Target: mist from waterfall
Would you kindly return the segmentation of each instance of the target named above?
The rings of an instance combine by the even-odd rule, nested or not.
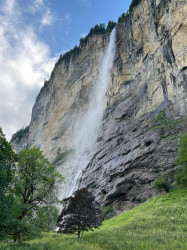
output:
[[[115,53],[115,48],[116,32],[114,28],[110,36],[110,40],[106,49],[102,60],[100,66],[97,79],[92,94],[90,98],[89,108],[82,118],[77,130],[73,138],[74,142],[75,148],[74,156],[71,156],[71,159],[68,159],[66,169],[69,171],[66,174],[65,197],[69,197],[77,188],[79,178],[81,177],[82,171],[87,165],[90,159],[93,154],[93,148],[97,138],[97,134],[102,121],[103,115],[106,108],[106,95],[108,84],[111,79],[111,70],[113,66],[113,62]]]

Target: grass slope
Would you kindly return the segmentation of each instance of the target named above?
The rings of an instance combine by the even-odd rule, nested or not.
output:
[[[73,235],[63,235],[52,233],[44,234],[43,238],[25,242],[22,246],[20,246],[13,244],[0,244],[0,249],[6,250],[10,249],[27,249],[40,250],[44,249],[85,250],[93,250],[91,249],[99,250],[103,249],[112,250],[131,250],[135,249],[142,250],[151,249],[149,250],[158,249],[158,250],[165,249],[172,250],[187,249],[187,189],[177,189],[168,194],[162,194],[129,211],[104,222],[101,227],[93,232],[85,233],[84,237],[80,239]]]

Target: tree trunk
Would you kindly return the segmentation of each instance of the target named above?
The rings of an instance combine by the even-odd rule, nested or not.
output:
[[[21,233],[18,233],[18,243],[21,244],[22,244],[23,238],[23,232],[19,232]],[[22,213],[22,217],[21,215],[19,219],[22,223],[24,221],[25,211],[23,211]]]
[[[78,238],[80,238],[80,231],[78,229]]]
[[[21,244],[22,244],[23,237],[23,233],[19,233],[18,236],[18,243]]]

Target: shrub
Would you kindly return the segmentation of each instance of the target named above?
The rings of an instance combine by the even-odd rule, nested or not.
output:
[[[180,143],[180,147],[178,155],[178,158],[176,160],[176,165],[182,166],[182,171],[178,172],[175,176],[175,179],[177,183],[178,184],[182,187],[186,187],[187,185],[187,133],[185,133],[182,137]]]
[[[168,193],[169,193],[171,189],[171,185],[168,181],[165,176],[160,176],[156,178],[153,183],[155,189],[157,189],[159,191],[163,191],[163,190],[167,192]]]
[[[113,206],[105,206],[107,207],[102,207],[101,210],[102,216],[102,220],[106,220],[111,218],[115,216],[116,214],[115,210],[111,207]]]

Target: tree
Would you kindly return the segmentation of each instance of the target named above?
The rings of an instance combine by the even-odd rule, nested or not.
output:
[[[110,21],[109,20],[106,30],[106,32],[111,32],[114,28],[116,24],[116,22]]]
[[[182,167],[182,171],[178,172],[175,176],[175,179],[177,183],[178,184],[182,187],[186,187],[187,185],[187,133],[185,133],[182,137],[180,143],[180,147],[178,155],[178,158],[176,160],[176,165],[180,166]]]
[[[74,197],[72,197],[72,196],[68,198],[63,200],[64,204],[63,210],[62,211],[59,217],[57,223],[58,228],[59,226],[58,233],[77,234],[79,238],[83,235],[84,231],[92,230],[92,231],[100,226],[102,221],[101,217],[101,213],[98,207],[94,197],[86,188],[83,188],[75,192]]]
[[[44,206],[39,208],[34,219],[34,224],[44,232],[48,232],[52,231],[56,229],[56,225],[59,214],[58,209],[54,206]]]
[[[171,189],[171,185],[168,181],[165,176],[160,176],[156,178],[153,183],[154,187],[159,191],[163,191],[163,190],[167,192],[168,193],[169,193]]]
[[[52,164],[48,160],[44,158],[41,151],[37,148],[30,149],[26,149],[22,151],[18,154],[18,162],[16,171],[15,182],[15,194],[16,200],[14,216],[18,219],[20,223],[18,229],[13,233],[18,235],[18,239],[19,243],[22,243],[23,233],[30,230],[27,222],[28,218],[33,218],[35,215],[35,211],[40,208],[44,204],[51,204],[57,200],[56,192],[57,188],[57,184],[61,182],[63,179],[60,173],[57,172]],[[32,220],[30,220],[30,224],[32,224]]]
[[[11,145],[8,143],[3,133],[1,127],[0,129],[0,238],[4,238],[7,234],[8,227],[10,227],[13,223],[13,218],[11,215],[11,209],[13,202],[13,197],[10,192],[11,186],[13,182],[13,178],[15,170],[15,166],[16,156],[12,149]]]
[[[130,3],[129,11],[132,12],[133,8],[137,6],[141,1],[142,0],[132,0],[131,5]]]

